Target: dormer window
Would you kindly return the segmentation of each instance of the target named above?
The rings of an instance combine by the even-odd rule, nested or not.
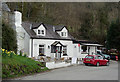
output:
[[[38,26],[33,28],[32,28],[36,34],[36,35],[41,36],[46,36],[46,28],[44,24],[43,23]]]
[[[40,35],[44,35],[44,30],[38,30],[38,34]]]

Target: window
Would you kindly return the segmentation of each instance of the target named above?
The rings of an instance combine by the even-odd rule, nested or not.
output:
[[[84,52],[88,51],[87,50],[87,46],[82,46],[83,53]]]
[[[63,46],[63,55],[66,54],[67,54],[67,46]]]
[[[66,36],[66,32],[62,33],[65,35],[63,36]]]
[[[38,34],[40,34],[40,30],[38,30]]]
[[[44,35],[44,30],[38,30],[38,34],[40,34]]]
[[[67,33],[65,32],[61,32],[61,36],[67,36]]]
[[[53,46],[52,44],[51,49],[51,53],[56,53],[56,46]]]
[[[103,57],[101,56],[96,56],[95,59],[103,59]]]
[[[42,31],[42,34],[44,34],[44,30],[40,30]]]
[[[42,54],[44,54],[44,45],[39,45],[39,55]]]
[[[91,56],[86,56],[85,58],[93,59],[95,57]]]
[[[63,32],[61,32],[61,36],[64,36]]]
[[[76,46],[73,47],[76,48]]]
[[[102,56],[98,56],[98,59],[103,59],[103,57]]]
[[[98,59],[97,55],[95,58],[96,59]]]

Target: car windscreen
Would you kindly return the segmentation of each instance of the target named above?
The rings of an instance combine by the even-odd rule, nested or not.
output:
[[[85,58],[93,59],[93,56],[86,56]]]

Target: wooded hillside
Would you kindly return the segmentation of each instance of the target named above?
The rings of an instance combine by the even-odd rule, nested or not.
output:
[[[97,41],[101,43],[102,44],[104,44],[106,40],[107,30],[109,28],[112,21],[116,21],[116,20],[118,17],[118,3],[88,3],[90,2],[84,3],[82,2],[78,3],[74,2],[74,3],[54,3],[53,2],[49,3],[37,2],[38,3],[32,2],[27,3],[29,2],[17,3],[13,2],[11,3],[7,3],[10,8],[12,11],[17,10],[21,11],[23,14],[23,21],[41,22],[54,25],[66,25],[71,35],[78,39],[87,39]]]

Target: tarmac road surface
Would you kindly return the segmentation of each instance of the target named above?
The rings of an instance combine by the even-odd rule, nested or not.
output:
[[[14,79],[15,80],[118,80],[118,62],[114,61],[110,61],[110,65],[108,66],[98,66],[100,67],[93,66],[77,65],[66,67],[52,70],[48,72],[40,73],[33,75],[26,76]]]

